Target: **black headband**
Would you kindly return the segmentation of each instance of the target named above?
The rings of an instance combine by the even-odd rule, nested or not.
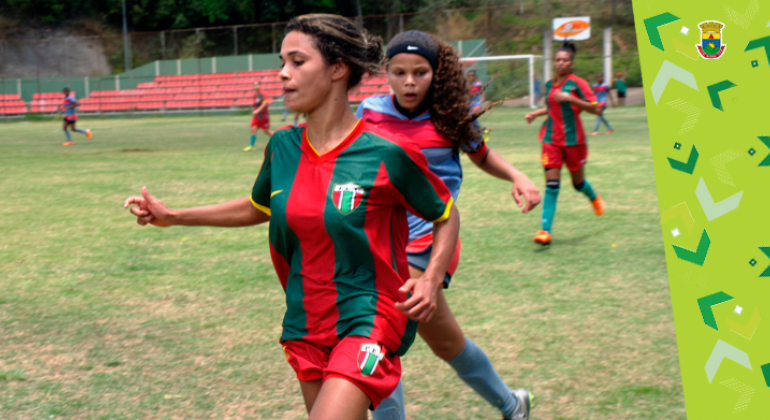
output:
[[[394,56],[400,53],[410,53],[420,55],[429,61],[433,70],[437,69],[437,59],[436,52],[424,46],[417,43],[402,43],[390,46],[387,48],[387,56],[389,60]]]

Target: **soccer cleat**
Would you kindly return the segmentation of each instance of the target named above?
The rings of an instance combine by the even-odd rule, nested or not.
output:
[[[611,129],[607,131],[606,134],[608,135],[612,134],[615,130],[613,129]]]
[[[597,136],[599,133],[595,131],[595,132],[590,133],[591,136]]]
[[[532,408],[534,408],[534,396],[535,395],[524,389],[517,389],[512,391],[512,393],[517,399],[519,403],[516,408],[514,412],[512,417],[502,420],[529,420],[529,414]]]
[[[72,141],[68,141],[64,143],[63,142],[63,146],[70,146],[75,144]]]
[[[247,147],[243,149],[246,153],[247,152],[254,150],[255,149],[251,146],[247,146]]]
[[[544,245],[546,245],[550,244],[552,238],[549,232],[542,230],[540,230],[537,235],[533,238],[534,242]]]
[[[91,129],[86,129],[86,134],[88,139],[91,139],[92,137],[92,133]]]
[[[604,210],[604,203],[602,199],[599,195],[597,195],[595,201],[594,199],[591,203],[594,209],[594,211],[597,216],[601,216],[603,214]]]

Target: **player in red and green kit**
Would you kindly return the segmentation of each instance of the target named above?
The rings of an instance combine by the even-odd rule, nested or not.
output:
[[[288,108],[308,115],[307,125],[279,130],[268,143],[262,167],[249,197],[217,205],[173,210],[142,189],[142,197],[130,197],[125,203],[140,224],[238,227],[269,222],[270,253],[280,281],[287,295],[281,342],[288,361],[297,374],[311,420],[359,420],[394,391],[401,377],[400,358],[414,341],[416,321],[429,321],[436,309],[437,297],[456,245],[460,221],[450,193],[442,181],[429,170],[426,158],[404,136],[386,140],[368,131],[366,123],[356,118],[350,110],[347,93],[359,83],[364,73],[376,73],[383,55],[381,40],[342,17],[330,15],[305,15],[290,20],[281,49],[281,78]],[[407,211],[434,222],[434,249],[424,275],[410,279],[406,253],[408,233]]]
[[[604,203],[585,177],[584,168],[588,155],[585,131],[579,115],[583,110],[598,116],[601,112],[595,95],[586,81],[572,73],[576,51],[574,44],[566,42],[555,54],[554,65],[556,72],[554,79],[546,83],[546,107],[528,114],[524,117],[530,123],[540,116],[549,115],[541,128],[540,137],[542,144],[542,163],[545,169],[546,183],[546,193],[543,202],[542,228],[534,238],[535,242],[547,246],[552,240],[551,231],[560,185],[561,166],[566,165],[570,172],[574,188],[585,195],[591,202],[597,216],[603,215]]]

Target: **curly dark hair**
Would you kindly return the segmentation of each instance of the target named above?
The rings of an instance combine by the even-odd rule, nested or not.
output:
[[[474,141],[482,137],[483,128],[476,122],[477,118],[491,108],[499,103],[495,103],[476,113],[471,112],[471,96],[466,75],[455,48],[434,35],[412,30],[400,34],[393,38],[390,45],[403,44],[417,44],[431,50],[436,56],[436,63],[430,89],[426,97],[429,104],[431,122],[440,133],[452,141],[454,147],[459,148],[461,144],[472,148]]]
[[[347,87],[351,89],[359,84],[365,73],[375,74],[381,71],[384,54],[381,37],[370,34],[366,29],[361,28],[342,16],[327,14],[307,14],[292,18],[285,27],[284,34],[296,31],[312,36],[315,40],[315,46],[322,54],[328,65],[342,61],[350,67],[351,72]]]

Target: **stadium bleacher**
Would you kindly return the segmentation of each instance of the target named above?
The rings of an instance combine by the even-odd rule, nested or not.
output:
[[[0,94],[0,115],[19,115],[26,114],[28,111],[27,103],[21,99],[21,97],[17,94]]]
[[[137,89],[92,91],[88,97],[79,99],[81,105],[77,111],[82,113],[101,112],[116,112],[136,111],[140,112],[181,111],[195,109],[231,109],[252,106],[253,84],[256,80],[261,83],[263,94],[268,98],[279,98],[282,94],[282,85],[278,76],[280,69],[247,72],[168,76],[157,76],[153,81],[137,84]],[[373,77],[367,76],[357,88],[350,92],[350,102],[360,102],[369,96],[386,94],[390,91],[385,77],[379,76]],[[50,113],[56,111],[62,100],[61,91],[60,92],[35,93],[29,107],[32,113]],[[16,95],[5,95],[12,96],[17,101],[7,107],[23,107],[25,114],[28,106]],[[1,105],[5,109],[6,105]]]

